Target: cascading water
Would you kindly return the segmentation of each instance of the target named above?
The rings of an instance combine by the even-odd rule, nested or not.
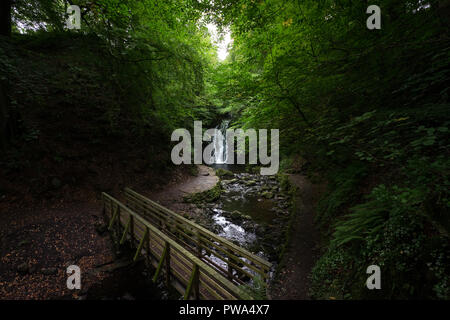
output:
[[[226,131],[230,122],[230,120],[224,120],[216,129],[220,130],[223,136],[215,135],[213,139],[214,147],[214,153],[212,157],[211,162],[215,164],[225,164],[226,162],[227,150]]]

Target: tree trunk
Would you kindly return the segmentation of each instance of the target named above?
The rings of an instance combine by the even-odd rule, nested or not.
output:
[[[0,35],[9,37],[11,34],[11,14],[12,0],[1,0],[0,3]]]

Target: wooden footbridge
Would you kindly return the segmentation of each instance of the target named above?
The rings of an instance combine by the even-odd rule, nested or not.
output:
[[[268,281],[271,264],[263,259],[170,210],[126,187],[124,204],[106,193],[102,193],[103,213],[114,239],[121,244],[128,240],[136,250],[134,261],[143,256],[148,264],[156,268],[153,278],[154,283],[162,273],[167,286],[171,285],[187,299],[212,299],[217,300],[252,299],[247,290],[242,290],[242,286],[255,276],[259,276],[266,282]]]

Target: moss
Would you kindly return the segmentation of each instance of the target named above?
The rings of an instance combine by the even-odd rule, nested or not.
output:
[[[217,172],[215,172],[218,177],[222,178],[233,177],[234,175],[231,171],[224,169],[220,168],[215,171]]]
[[[200,204],[205,202],[210,203],[215,201],[218,200],[221,194],[222,190],[220,183],[217,183],[214,187],[206,191],[192,194],[184,197],[184,201],[190,203]]]
[[[193,176],[198,176],[199,172],[198,166],[196,165],[191,165],[193,166],[189,166],[189,174]]]
[[[255,275],[251,284],[241,285],[238,287],[241,289],[247,294],[252,297],[256,300],[267,300],[266,289],[266,285],[264,279],[259,275]]]

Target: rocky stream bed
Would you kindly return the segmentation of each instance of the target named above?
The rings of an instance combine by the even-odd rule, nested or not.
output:
[[[276,266],[282,246],[285,242],[285,234],[289,219],[290,196],[282,187],[276,176],[263,176],[258,174],[244,173],[234,173],[220,169],[217,174],[222,177],[216,188],[206,192],[202,196],[194,195],[186,199],[197,204],[198,209],[196,210],[195,221],[208,229],[225,238],[268,260]]]

